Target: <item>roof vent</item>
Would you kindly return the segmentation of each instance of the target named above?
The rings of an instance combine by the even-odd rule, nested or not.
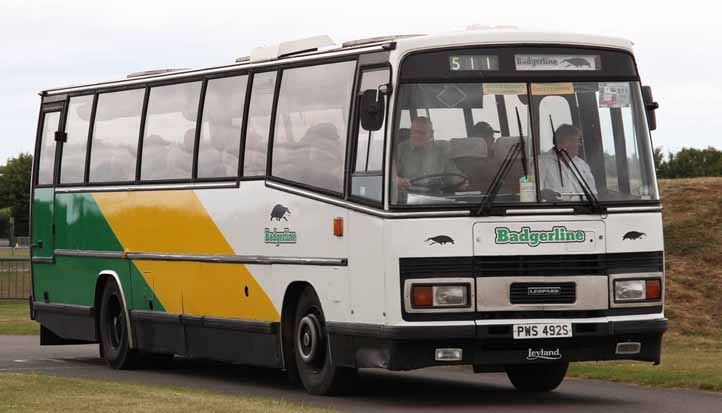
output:
[[[348,41],[343,43],[341,46],[345,48],[375,43],[388,42],[401,39],[422,36],[425,34],[408,34],[406,35],[398,35],[380,36],[360,39]]]
[[[142,77],[149,76],[160,75],[173,72],[183,71],[190,70],[187,68],[176,68],[174,69],[156,69],[137,72],[134,72],[127,75],[127,79]]]
[[[245,63],[250,61],[250,56],[243,56],[235,59],[235,62],[238,63]]]
[[[308,52],[315,51],[323,47],[335,46],[334,42],[328,35],[322,35],[302,39],[284,42],[274,45],[254,48],[251,52],[250,57],[250,62],[256,62],[276,59],[287,56]]]

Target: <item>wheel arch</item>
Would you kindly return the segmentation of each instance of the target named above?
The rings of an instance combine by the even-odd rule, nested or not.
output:
[[[100,309],[99,307],[104,287],[109,282],[115,282],[120,292],[127,325],[126,327],[128,332],[128,348],[131,349],[135,348],[134,343],[133,331],[131,327],[131,321],[129,313],[128,304],[125,295],[123,285],[116,271],[110,270],[103,270],[99,272],[96,282],[94,301],[95,313],[95,325],[97,337],[100,337],[99,314]]]

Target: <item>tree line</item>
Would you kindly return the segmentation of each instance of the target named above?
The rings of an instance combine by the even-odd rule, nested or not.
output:
[[[658,177],[670,179],[679,178],[710,177],[722,177],[722,151],[709,147],[705,149],[684,148],[675,154],[671,153],[665,158],[661,148],[656,148],[654,152],[654,162]]]
[[[5,166],[0,166],[0,237],[4,238],[10,235],[11,226],[11,221],[14,221],[14,234],[17,236],[28,236],[29,228],[30,183],[31,179],[32,159],[31,154],[21,154],[16,157],[8,160]]]
[[[32,158],[31,154],[22,154],[8,160],[5,166],[0,166],[0,238],[9,236],[11,217],[14,221],[14,232],[16,236],[27,236],[29,231],[29,192],[31,176]],[[674,154],[670,153],[665,157],[661,147],[654,150],[654,161],[658,177],[670,179],[714,176],[722,177],[722,151],[709,147],[705,149],[685,148]]]

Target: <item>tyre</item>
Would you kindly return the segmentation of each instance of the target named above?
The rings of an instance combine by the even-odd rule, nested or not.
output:
[[[334,366],[330,356],[323,312],[317,296],[312,288],[307,287],[302,293],[297,304],[294,320],[293,347],[293,352],[299,379],[309,393],[319,395],[329,395],[342,393],[349,390],[351,386],[356,373],[355,369]]]
[[[99,319],[100,351],[107,364],[115,369],[127,369],[135,367],[139,357],[139,352],[129,349],[129,338],[128,323],[126,317],[126,311],[119,288],[115,282],[111,281],[105,284],[100,302]]]
[[[511,365],[506,367],[507,376],[517,390],[527,392],[548,392],[557,388],[563,381],[569,365],[568,361],[560,363],[521,365]]]

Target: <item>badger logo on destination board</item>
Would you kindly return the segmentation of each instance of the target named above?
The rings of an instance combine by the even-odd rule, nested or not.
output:
[[[440,235],[428,238],[425,241],[429,244],[427,245],[432,245],[436,244],[443,245],[448,244],[446,243],[454,244],[454,240],[450,237],[446,235]]]
[[[635,231],[630,231],[623,235],[623,240],[634,240],[641,239],[647,236],[646,235],[646,234],[641,232]]]
[[[270,220],[277,219],[275,220],[280,221],[282,219],[286,221],[288,221],[287,216],[291,214],[290,210],[286,207],[281,204],[276,204],[273,208],[270,215]]]
[[[574,57],[576,58],[563,59],[562,62],[563,63],[567,64],[569,66],[573,66],[578,68],[585,67],[591,67],[591,65],[588,60],[585,59],[580,57]]]

